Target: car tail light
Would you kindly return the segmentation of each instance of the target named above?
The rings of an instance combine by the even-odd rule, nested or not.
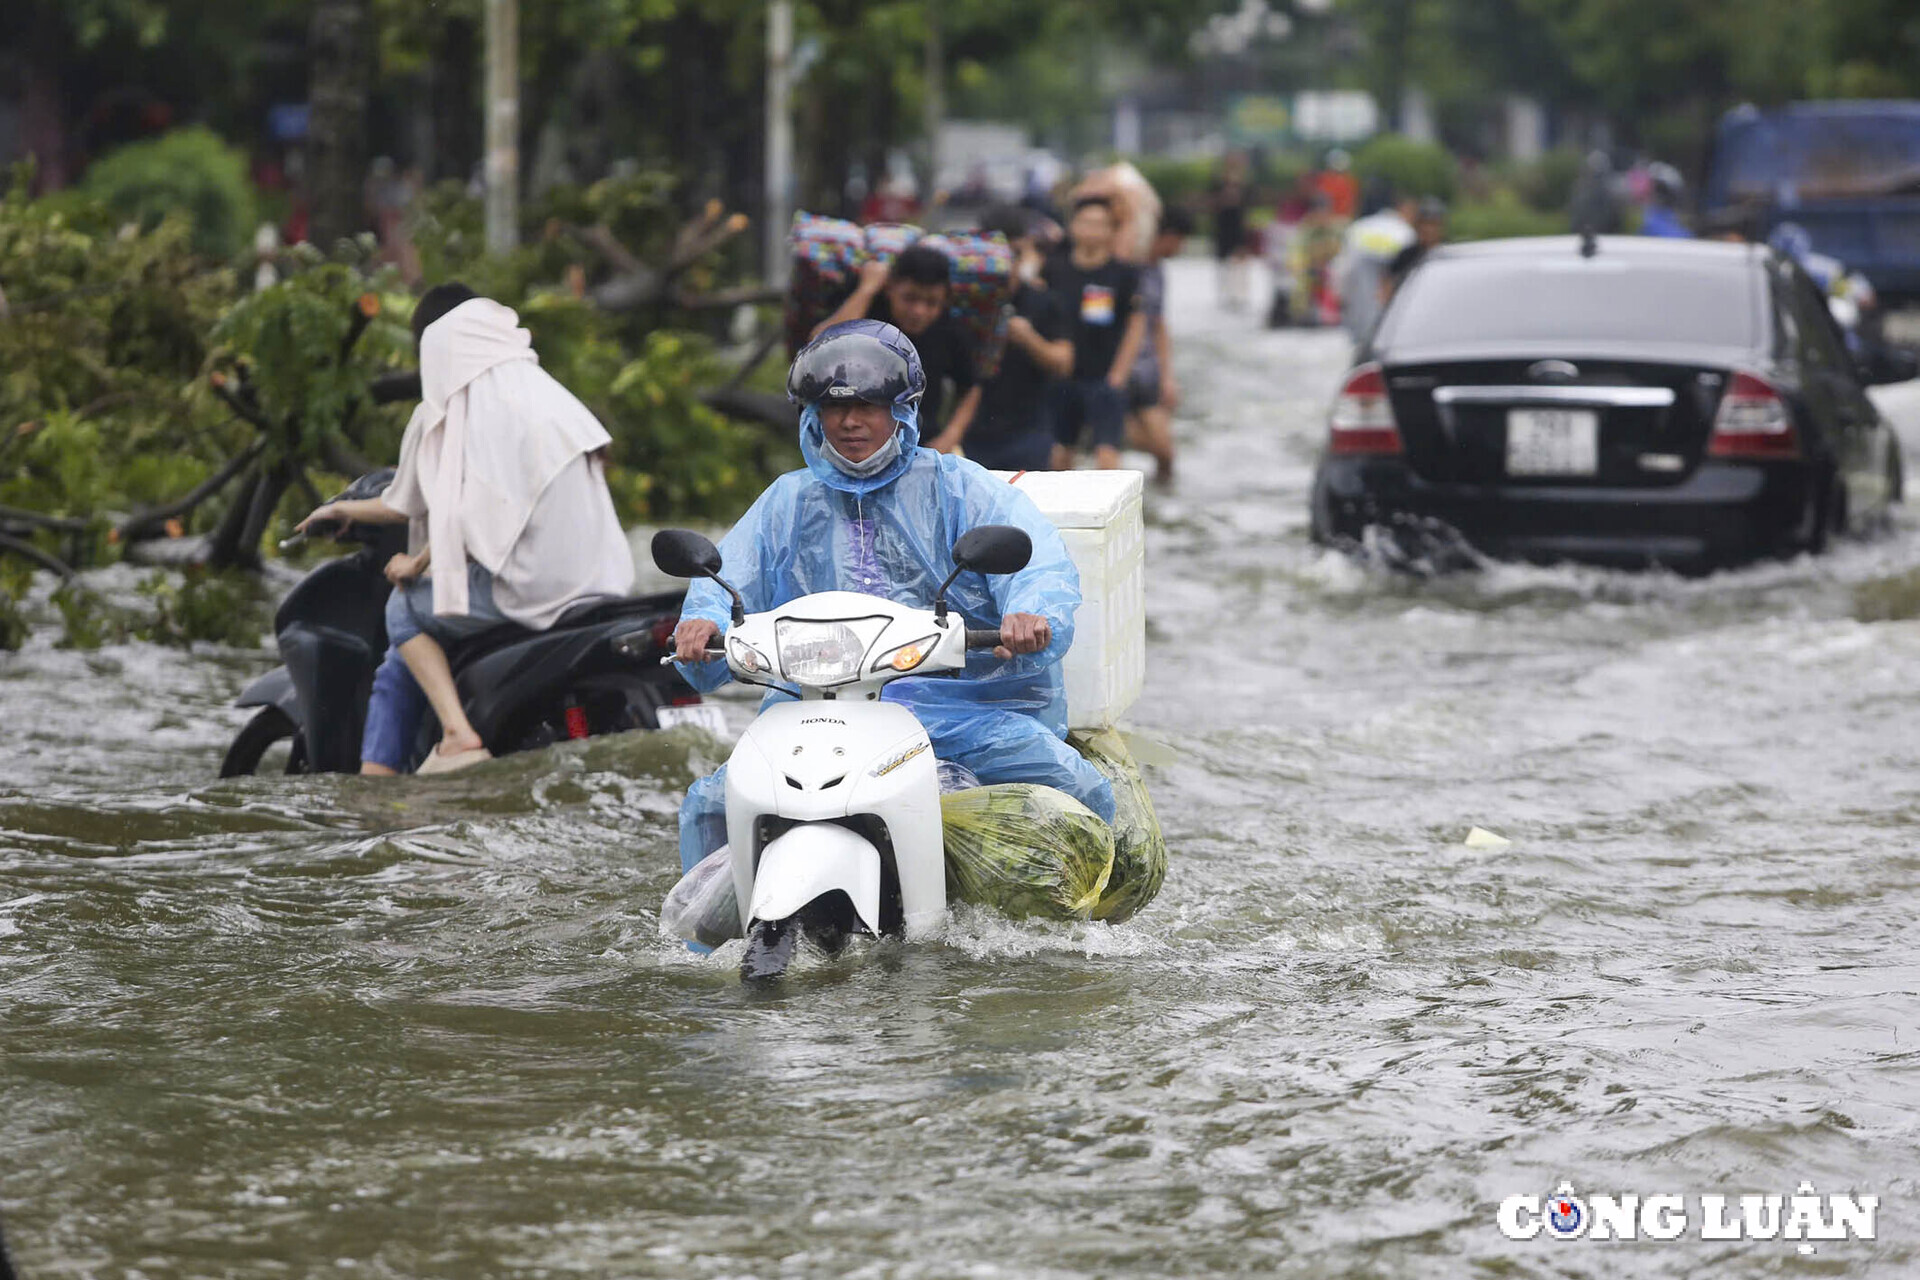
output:
[[[1333,405],[1329,420],[1329,453],[1345,455],[1399,455],[1402,451],[1402,442],[1387,393],[1382,368],[1374,362],[1356,368],[1349,373]]]
[[[656,648],[663,652],[669,653],[674,651],[673,636],[680,620],[678,615],[657,619],[650,628],[652,639]]]
[[[1725,458],[1797,458],[1799,447],[1789,407],[1778,391],[1767,381],[1753,374],[1735,371],[1723,396],[1715,417],[1708,450],[1710,456]]]

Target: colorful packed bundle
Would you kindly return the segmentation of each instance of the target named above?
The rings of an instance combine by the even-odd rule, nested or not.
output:
[[[976,354],[976,377],[984,381],[997,375],[1007,338],[1006,326],[1014,291],[1014,256],[1002,233],[966,231],[927,236],[926,244],[940,248],[948,257],[952,270],[950,311],[966,332]]]
[[[806,344],[813,327],[830,314],[847,293],[860,263],[865,257],[866,236],[858,223],[800,212],[795,215],[790,236],[791,267],[784,323],[790,357]]]
[[[997,374],[1006,343],[1006,321],[1013,294],[1013,254],[1000,233],[960,232],[930,235],[908,224],[878,223],[865,227],[839,219],[798,212],[795,216],[790,240],[792,260],[785,324],[790,356],[806,343],[813,327],[830,314],[850,293],[860,266],[868,260],[887,262],[921,239],[946,254],[952,267],[950,310],[967,335],[976,353],[976,378],[987,379]]]

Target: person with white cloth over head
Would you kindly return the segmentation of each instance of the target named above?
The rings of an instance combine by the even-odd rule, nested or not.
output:
[[[390,560],[385,573],[396,586],[387,603],[388,653],[373,682],[362,749],[363,774],[393,774],[405,767],[423,712],[421,694],[439,718],[443,736],[418,772],[446,772],[491,758],[460,703],[443,644],[507,623],[545,631],[576,602],[630,593],[634,576],[632,557],[605,482],[604,457],[611,438],[592,412],[543,369],[514,310],[450,283],[428,291],[416,308],[412,324],[420,352],[422,400],[405,431],[395,480],[378,498],[324,504],[300,523],[410,523],[409,551]]]

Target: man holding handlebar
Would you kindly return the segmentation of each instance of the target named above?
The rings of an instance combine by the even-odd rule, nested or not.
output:
[[[961,573],[948,593],[953,606],[975,628],[998,626],[999,647],[971,655],[965,673],[953,679],[903,682],[888,687],[882,697],[908,706],[925,727],[939,758],[964,766],[985,782],[1031,782],[1059,787],[1110,822],[1115,802],[1108,779],[1066,744],[1066,708],[1060,662],[1071,644],[1080,591],[1078,572],[1058,532],[1027,496],[972,462],[919,446],[918,407],[926,382],[915,348],[896,327],[858,319],[828,328],[797,356],[788,379],[789,396],[801,405],[800,441],[807,467],[776,479],[721,543],[722,577],[740,592],[748,612],[762,612],[811,593],[841,589],[931,608],[940,584],[954,568],[951,549],[961,534],[982,525],[1016,524],[1033,539],[1028,567],[1007,576]],[[690,585],[674,643],[682,672],[697,689],[712,690],[730,677],[710,650],[731,616],[731,598],[712,580]],[[724,770],[693,783],[681,812],[682,868],[689,869],[724,843]]]

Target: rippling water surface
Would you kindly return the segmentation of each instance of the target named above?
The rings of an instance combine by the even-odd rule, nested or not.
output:
[[[812,962],[770,997],[741,991],[728,953],[704,961],[659,938],[655,910],[677,876],[673,815],[683,786],[725,750],[690,730],[518,757],[451,781],[210,780],[239,715],[225,705],[268,653],[55,652],[44,633],[0,669],[0,1208],[28,1277],[657,1275],[893,1277],[1915,1275],[1920,1260],[1920,520],[1905,515],[1892,538],[1709,579],[1505,566],[1428,582],[1376,572],[1307,544],[1304,494],[1343,344],[1331,335],[1262,333],[1212,308],[1207,272],[1175,276],[1186,404],[1179,489],[1150,499],[1151,675],[1133,724],[1168,749],[1148,773],[1174,856],[1163,895],[1124,927],[1022,927],[963,910],[943,943]],[[1566,1178],[1582,1190],[1791,1193],[1799,1182],[1881,1195],[1880,1237],[1800,1255],[1786,1242],[1507,1243],[1493,1207]],[[1880,397],[1920,460],[1920,391]],[[1513,841],[1492,851],[1462,845],[1475,824]]]

